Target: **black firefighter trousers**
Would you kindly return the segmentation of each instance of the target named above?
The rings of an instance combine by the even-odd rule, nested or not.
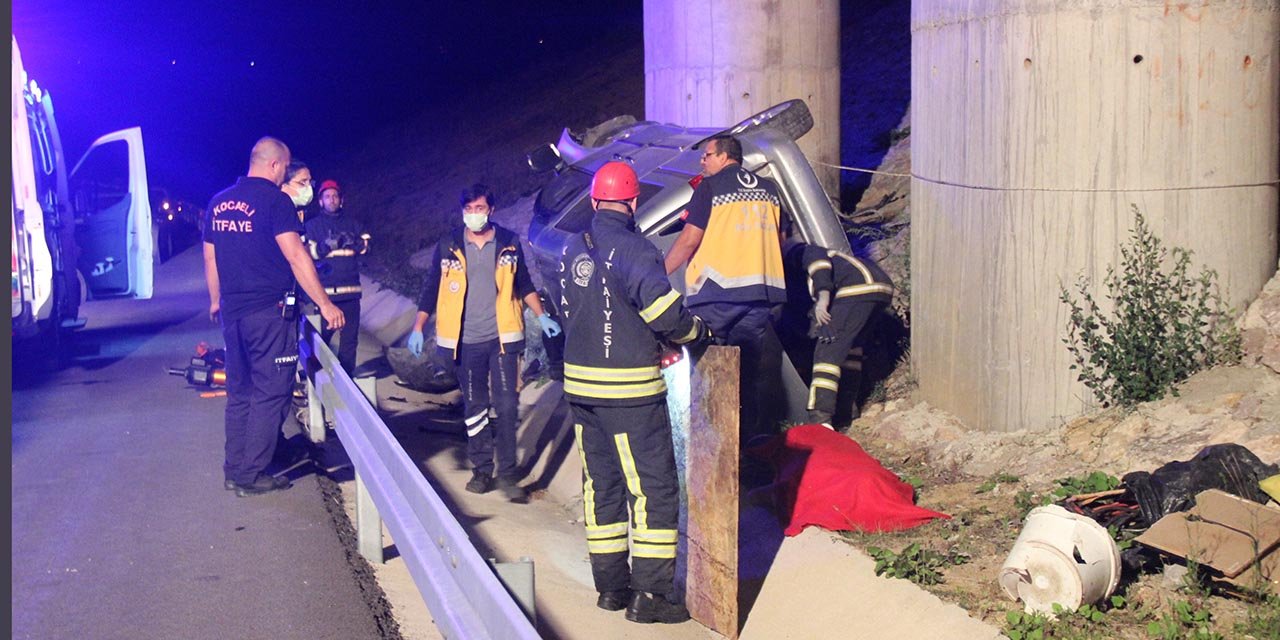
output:
[[[835,331],[835,341],[828,343],[817,342],[814,351],[814,361],[808,401],[809,417],[812,422],[830,422],[837,409],[837,398],[842,376],[847,384],[852,387],[855,400],[861,378],[862,360],[855,347],[860,347],[865,340],[864,334],[870,323],[886,304],[879,301],[864,301],[854,298],[850,300],[838,300],[830,306],[831,324]],[[855,403],[852,410],[854,419],[860,414]]]
[[[282,319],[279,307],[273,306],[232,321],[223,320],[222,325],[226,350],[227,400],[225,415],[225,446],[224,479],[241,484],[250,484],[266,469],[275,451],[278,435],[289,408],[298,354],[296,320]]]
[[[635,407],[611,407],[571,404],[584,475],[583,492],[586,533],[595,587],[600,593],[626,589],[665,594],[672,593],[677,546],[678,484],[671,430],[665,398],[657,402]]]

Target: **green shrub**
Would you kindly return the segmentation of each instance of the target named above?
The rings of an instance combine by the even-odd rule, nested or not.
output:
[[[1191,251],[1175,246],[1171,253],[1172,270],[1166,272],[1163,267],[1169,254],[1134,206],[1136,222],[1130,236],[1130,243],[1121,247],[1122,262],[1119,272],[1109,265],[1104,283],[1114,310],[1106,316],[1091,294],[1092,284],[1083,274],[1077,282],[1079,301],[1060,283],[1060,300],[1069,307],[1067,347],[1076,361],[1070,369],[1079,371],[1078,380],[1086,385],[1104,406],[1131,407],[1137,403],[1156,400],[1170,392],[1177,393],[1173,386],[1199,371],[1220,364],[1239,362],[1241,355],[1241,336],[1233,321],[1234,314],[1223,302],[1215,271],[1204,267],[1197,278],[1189,274]]]

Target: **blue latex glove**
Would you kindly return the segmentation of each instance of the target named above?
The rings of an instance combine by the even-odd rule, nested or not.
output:
[[[416,357],[420,357],[422,355],[424,343],[424,337],[422,331],[413,331],[408,338],[407,347],[412,354]]]
[[[560,334],[562,330],[559,324],[547,314],[545,314],[537,317],[543,332],[547,337],[554,337]]]

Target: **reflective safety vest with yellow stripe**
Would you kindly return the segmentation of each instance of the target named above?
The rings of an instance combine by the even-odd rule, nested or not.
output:
[[[456,357],[463,326],[463,315],[468,283],[463,229],[457,229],[439,242],[418,302],[419,310],[436,316],[436,342],[439,347],[453,350]],[[524,341],[523,298],[535,290],[526,266],[518,237],[513,233],[494,224],[495,232],[495,251],[496,315],[501,349],[505,352],[508,346]]]
[[[562,255],[558,275],[551,288],[565,333],[564,392],[571,402],[595,406],[639,406],[664,399],[666,390],[660,369],[662,339],[675,344],[685,344],[698,338],[704,330],[701,321],[687,311],[679,294],[670,288],[658,249],[633,230],[630,217],[614,211],[597,211],[591,232],[571,237]]]
[[[690,259],[685,273],[686,293],[691,305],[713,302],[756,302],[779,303],[786,301],[785,280],[778,234],[781,215],[780,199],[775,184],[737,165],[732,165],[700,182],[689,204],[686,223],[702,228],[704,232],[700,245]]]

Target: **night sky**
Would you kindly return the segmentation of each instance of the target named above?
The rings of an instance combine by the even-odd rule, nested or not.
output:
[[[402,119],[478,85],[491,84],[543,57],[582,53],[585,40],[613,33],[640,33],[643,1],[609,2],[570,0],[540,2],[494,1],[391,3],[367,2],[202,2],[19,0],[12,6],[13,28],[28,74],[51,94],[70,167],[97,135],[134,125],[142,126],[151,185],[199,203],[246,171],[248,151],[256,139],[268,133],[284,139],[300,159],[332,157],[392,120]]]

